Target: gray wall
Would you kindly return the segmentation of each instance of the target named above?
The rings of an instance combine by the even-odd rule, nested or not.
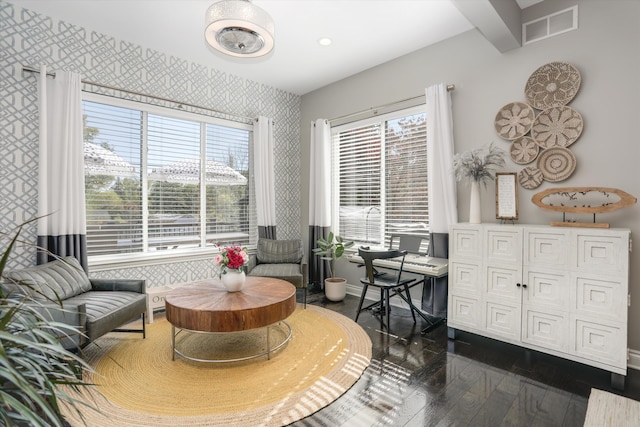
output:
[[[570,105],[582,114],[585,124],[582,136],[570,147],[577,158],[577,168],[570,178],[560,183],[544,183],[535,190],[519,189],[519,223],[545,224],[561,219],[560,215],[541,210],[530,201],[534,194],[547,188],[571,186],[591,186],[619,188],[635,196],[640,196],[640,182],[637,178],[640,147],[638,136],[640,85],[640,2],[636,0],[580,0],[579,5],[579,29],[501,54],[476,30],[399,58],[303,96],[301,105],[302,171],[308,170],[309,154],[309,123],[318,118],[332,118],[425,93],[424,88],[439,82],[457,85],[452,94],[455,148],[457,153],[493,142],[508,150],[508,143],[497,136],[493,124],[496,113],[505,104],[515,101],[526,102],[524,87],[531,73],[539,67],[553,61],[565,61],[577,67],[582,77],[581,89]],[[631,252],[631,269],[630,284],[632,303],[629,313],[629,347],[640,350],[640,266],[640,251]],[[612,227],[631,228],[633,236],[640,235],[640,207],[636,205],[613,213],[599,215],[598,221],[610,223]],[[494,187],[482,192],[482,217],[484,222],[496,222]],[[458,187],[459,222],[468,222],[469,188],[463,184]],[[348,278],[350,283],[357,283],[360,272],[345,262],[339,264],[339,274]],[[308,222],[308,201],[303,198],[301,219],[304,231]],[[555,11],[573,5],[576,1],[553,0]],[[523,168],[509,159],[505,171],[519,171]],[[309,176],[303,176],[302,188],[308,188]],[[549,12],[540,8],[539,13]]]
[[[37,215],[38,131],[37,76],[22,71],[23,64],[38,67],[44,63],[52,70],[67,70],[79,72],[85,80],[203,106],[248,117],[266,116],[274,119],[276,196],[276,213],[279,238],[299,237],[301,159],[299,149],[300,96],[251,81],[102,34],[92,30],[68,24],[21,8],[5,1],[0,2],[0,231],[9,232],[17,225]],[[214,272],[211,260],[200,257],[180,262],[151,260],[141,265],[123,267],[116,265],[105,271],[90,270],[93,277],[145,278],[150,287],[208,277]],[[10,269],[35,263],[35,249],[21,246],[10,260]],[[22,236],[26,241],[35,243],[35,226],[28,226]]]

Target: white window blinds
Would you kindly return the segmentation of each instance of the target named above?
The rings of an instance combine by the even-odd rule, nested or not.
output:
[[[217,240],[210,243],[228,242],[246,245],[250,243],[248,239],[250,218],[249,188],[247,182],[249,175],[249,132],[216,125],[208,124],[206,128],[206,159],[207,163],[206,190],[206,213],[207,235],[214,236]],[[253,218],[255,218],[255,209],[253,209]]]
[[[147,129],[148,141],[148,168],[150,172],[148,182],[148,242],[149,248],[163,249],[193,247],[200,247],[200,123],[184,120],[148,114],[148,125]]]
[[[364,243],[381,243],[382,181],[382,153],[383,137],[380,124],[373,124],[346,130],[334,136],[334,146],[338,153],[336,167],[339,178],[339,232],[344,239]]]
[[[427,162],[426,119],[423,112],[412,111],[348,124],[332,129],[333,140],[334,196],[336,208],[334,217],[339,221],[334,226],[342,237],[360,244],[375,246],[388,246],[390,235],[399,233],[428,236]]]
[[[133,107],[109,105],[86,99],[83,103],[85,127],[85,169],[87,200],[87,243],[89,256],[111,255],[138,252],[164,251],[177,249],[186,250],[210,245],[231,243],[246,245],[254,242],[256,233],[250,232],[250,219],[255,218],[255,204],[249,196],[249,147],[251,136],[251,125],[216,120],[206,121],[194,114],[182,113],[174,117]]]
[[[87,223],[87,247],[89,255],[101,255],[118,253],[141,252],[143,245],[143,214],[140,171],[141,167],[142,113],[131,109],[90,102],[83,102],[86,207]]]
[[[429,229],[427,191],[427,149],[425,115],[421,113],[397,119],[386,121],[385,156],[386,169],[385,184],[385,221],[384,228],[386,236],[397,233],[427,235]]]

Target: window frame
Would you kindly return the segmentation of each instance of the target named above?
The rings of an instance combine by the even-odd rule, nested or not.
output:
[[[204,138],[204,127],[209,124],[242,130],[249,132],[248,145],[248,174],[247,181],[249,196],[249,232],[248,237],[251,247],[255,246],[257,235],[255,196],[253,165],[253,124],[217,118],[201,113],[176,110],[172,108],[149,104],[144,102],[130,100],[94,93],[82,92],[82,100],[117,107],[135,110],[143,112],[141,121],[144,129],[141,140],[141,153],[147,153],[147,155],[141,156],[140,163],[141,170],[147,170],[148,160],[148,155],[147,114],[157,115],[200,123],[201,129],[200,159],[206,161],[206,138]],[[102,255],[88,255],[88,262],[90,267],[100,269],[115,265],[119,267],[155,264],[161,264],[169,260],[173,261],[211,259],[212,254],[218,253],[217,246],[206,246],[206,219],[203,223],[206,200],[206,186],[200,186],[200,241],[202,246],[195,248],[185,248],[162,251],[149,251],[147,243],[149,230],[148,184],[149,180],[147,174],[141,174],[141,188],[142,198],[141,202],[144,251]]]
[[[358,120],[351,121],[331,128],[331,159],[332,181],[331,185],[332,223],[331,228],[336,235],[344,234],[340,229],[340,174],[337,169],[339,165],[339,144],[336,144],[336,136],[343,132],[353,129],[377,124],[381,124],[381,147],[380,160],[381,164],[380,179],[380,208],[381,212],[380,229],[381,243],[373,245],[369,242],[355,241],[354,248],[361,244],[387,248],[390,243],[390,236],[398,233],[390,233],[386,231],[387,217],[386,172],[387,163],[386,154],[386,122],[418,114],[425,114],[425,125],[428,126],[428,121],[426,117],[426,105],[422,104]],[[414,233],[428,239],[430,234],[430,224],[427,222],[427,231],[423,233]]]

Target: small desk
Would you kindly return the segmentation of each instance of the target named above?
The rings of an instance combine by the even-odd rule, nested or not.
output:
[[[291,328],[285,320],[296,310],[296,288],[288,282],[273,278],[249,276],[240,292],[227,292],[220,280],[212,279],[195,282],[170,291],[165,297],[166,317],[172,326],[172,347],[174,361],[176,354],[191,360],[203,362],[226,362],[243,360],[266,355],[270,358],[271,353],[287,343],[291,336]],[[267,348],[265,352],[234,360],[197,359],[183,353],[176,348],[176,337],[182,330],[204,333],[238,332],[265,327],[267,336]],[[288,335],[284,341],[273,348],[269,348],[269,326],[282,321],[288,329]]]
[[[410,253],[405,256],[405,260],[403,268],[403,272],[417,274],[423,276],[423,280],[416,282],[409,286],[410,288],[422,283],[423,285],[423,292],[427,283],[434,284],[435,279],[448,276],[448,259],[431,257],[423,255]],[[418,308],[417,312],[429,325],[420,332],[424,333],[428,332],[446,321],[446,318],[435,317],[427,314]],[[389,260],[375,260],[373,264],[376,267],[389,269],[398,271],[400,268],[400,261],[391,259]],[[356,264],[364,265],[362,258],[356,254],[348,256],[349,261]],[[402,296],[396,292],[390,296],[397,295]]]

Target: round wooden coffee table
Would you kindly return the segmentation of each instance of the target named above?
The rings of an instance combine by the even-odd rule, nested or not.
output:
[[[284,320],[296,310],[296,288],[288,282],[273,278],[248,276],[241,291],[228,293],[219,279],[212,279],[194,282],[171,291],[165,296],[166,317],[172,326],[172,337],[173,361],[176,354],[188,359],[203,362],[228,362],[246,360],[266,355],[269,359],[271,354],[288,342],[292,334],[290,325]],[[190,356],[176,348],[176,337],[183,331],[203,333],[223,333],[247,331],[258,328],[266,328],[267,347],[264,352],[234,359],[203,359]],[[269,327],[281,322],[288,330],[286,338],[272,349],[269,342]]]

